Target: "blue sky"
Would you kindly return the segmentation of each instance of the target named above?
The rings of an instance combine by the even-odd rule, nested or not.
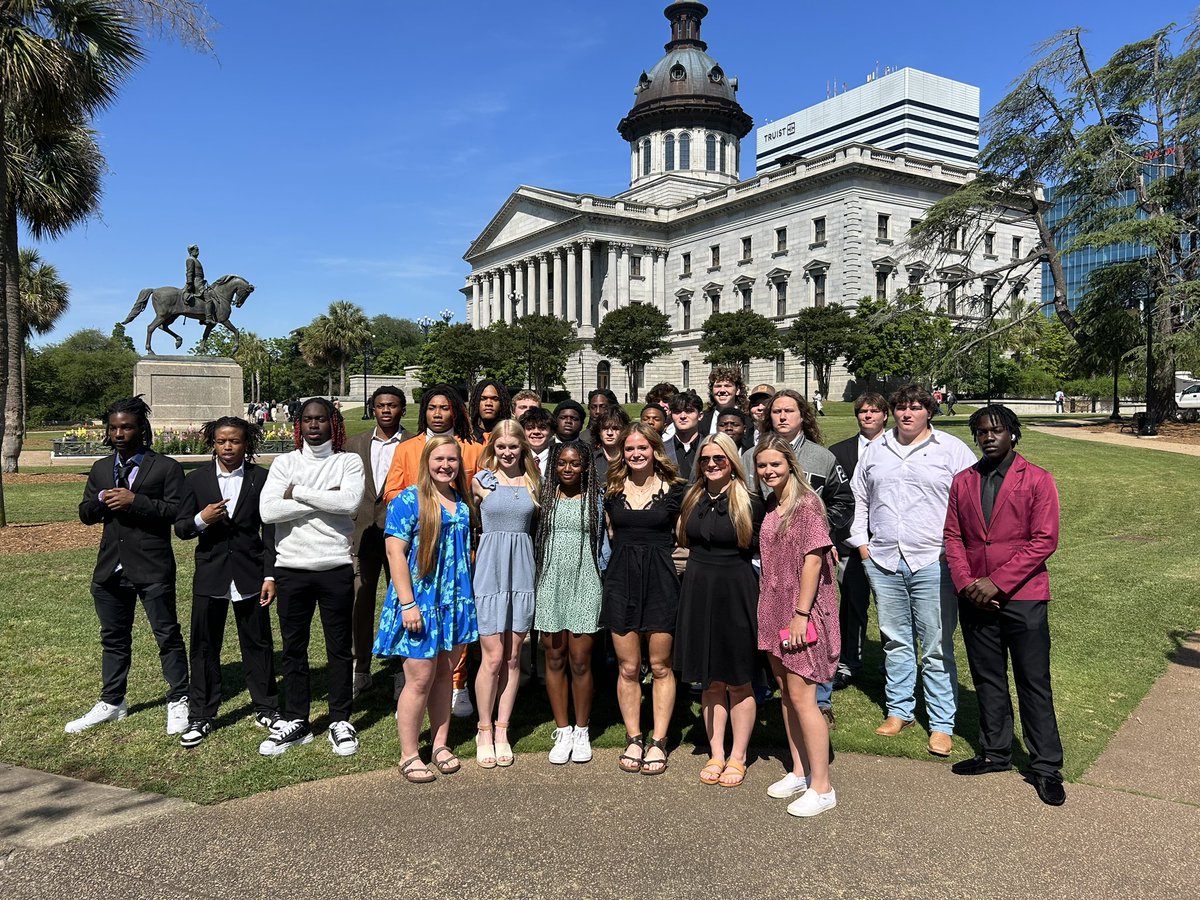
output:
[[[611,195],[628,187],[628,151],[615,126],[631,105],[637,76],[657,61],[669,36],[662,0],[480,2],[209,0],[209,9],[222,26],[215,34],[216,58],[156,42],[113,106],[96,121],[109,167],[101,216],[38,249],[72,287],[71,309],[47,341],[88,326],[107,330],[128,312],[141,287],[182,284],[187,244],[197,242],[209,281],[232,271],[256,283],[256,292],[233,321],[264,336],[279,336],[309,321],[337,298],[359,303],[368,313],[415,317],[450,307],[462,319],[463,252],[519,183]],[[1032,45],[1061,28],[1082,24],[1096,59],[1168,22],[1188,20],[1195,6],[1178,0],[1159,0],[1136,15],[1115,0],[1016,0],[987,4],[930,0],[917,6],[869,0],[851,4],[710,0],[702,35],[726,72],[740,79],[739,99],[756,126],[822,100],[831,81],[857,87],[876,66],[910,66],[981,86],[985,112],[1027,66]],[[753,131],[743,146],[743,177],[753,175]],[[145,313],[128,327],[139,349],[151,314]],[[185,348],[199,336],[198,325],[184,325]]]

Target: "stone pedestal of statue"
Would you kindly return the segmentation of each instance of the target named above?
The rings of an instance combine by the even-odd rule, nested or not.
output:
[[[141,394],[151,409],[150,419],[154,429],[195,426],[225,415],[244,416],[243,389],[243,372],[241,366],[229,358],[185,356],[154,356],[141,359],[135,366],[133,394]]]

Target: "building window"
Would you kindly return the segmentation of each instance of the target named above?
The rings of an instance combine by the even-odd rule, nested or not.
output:
[[[959,229],[955,229],[947,236],[947,242],[946,249],[956,251],[959,249]]]
[[[957,306],[959,282],[950,282],[947,287],[947,294],[946,309],[947,315],[953,316],[957,315]]]
[[[826,301],[826,274],[823,270],[812,273],[813,293],[813,300],[814,306],[823,307]]]
[[[821,217],[813,219],[813,244],[824,244],[826,241],[826,221],[825,217]]]
[[[553,272],[552,270],[548,273],[547,280],[547,298],[551,300],[555,299],[555,285]]]
[[[748,285],[741,289],[742,299],[742,309],[748,311],[752,309],[752,288]]]
[[[775,358],[775,380],[777,383],[781,383],[785,382],[785,356],[781,354]]]
[[[715,315],[720,313],[720,297],[719,293],[714,293],[709,295],[711,307],[711,314]]]
[[[596,374],[597,389],[609,389],[611,378],[611,366],[609,362],[602,361],[597,365]]]
[[[919,268],[910,268],[908,271],[908,288],[910,292],[916,292],[920,290],[920,285],[924,278],[924,271]]]
[[[922,220],[914,218],[910,220],[910,232],[916,230],[920,225]]]
[[[1012,260],[1017,260],[1021,258],[1021,237],[1012,237]]]
[[[987,232],[984,236],[984,253],[988,256],[995,256],[995,236],[994,232]]]
[[[776,229],[775,233],[776,245],[776,252],[786,252],[787,248],[787,229],[785,227]]]
[[[787,281],[775,281],[776,301],[776,316],[783,317],[787,315]]]
[[[678,168],[681,170],[690,170],[690,136],[688,132],[684,132],[679,135],[679,159]]]
[[[752,237],[745,237],[741,239],[741,260],[746,263],[752,259]]]
[[[705,141],[705,166],[707,171],[715,171],[716,167],[716,137],[712,134],[707,134]]]
[[[994,280],[986,280],[983,284],[983,292],[982,294],[988,316],[991,316],[993,300],[996,284]]]
[[[726,173],[727,161],[727,141],[723,136],[720,140],[720,159],[719,166],[722,173]]]
[[[681,275],[686,277],[691,275],[691,256],[690,252],[681,254],[681,258],[682,268]]]
[[[673,171],[675,168],[675,139],[673,134],[666,134],[664,141],[665,165],[665,171]]]
[[[649,175],[651,171],[651,143],[648,138],[643,140],[642,145],[642,175]]]
[[[713,245],[710,249],[710,268],[720,268],[720,249],[719,245]]]
[[[691,300],[682,300],[682,311],[683,321],[682,330],[686,332],[690,330],[691,326]]]
[[[682,387],[686,390],[690,388],[690,362],[686,360],[682,362],[682,375],[681,379],[682,383]]]
[[[639,255],[631,255],[629,260],[630,266],[630,277],[638,278],[642,276],[642,257]]]
[[[877,239],[882,241],[890,239],[889,228],[890,218],[888,215],[880,214],[877,219]]]
[[[889,272],[885,270],[880,270],[876,272],[876,290],[875,295],[877,300],[887,300],[887,291]]]
[[[742,379],[744,383],[750,383],[750,367],[748,362],[743,362],[741,366]]]

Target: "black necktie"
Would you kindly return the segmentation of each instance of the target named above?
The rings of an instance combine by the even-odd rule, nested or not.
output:
[[[136,465],[135,461],[131,461],[120,464],[116,485],[116,487],[128,489],[130,485],[129,477]]]

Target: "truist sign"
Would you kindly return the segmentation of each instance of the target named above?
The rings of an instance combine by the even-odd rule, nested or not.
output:
[[[760,138],[767,143],[795,134],[796,126],[795,122],[789,122],[786,126],[782,126],[773,131],[762,133]]]

